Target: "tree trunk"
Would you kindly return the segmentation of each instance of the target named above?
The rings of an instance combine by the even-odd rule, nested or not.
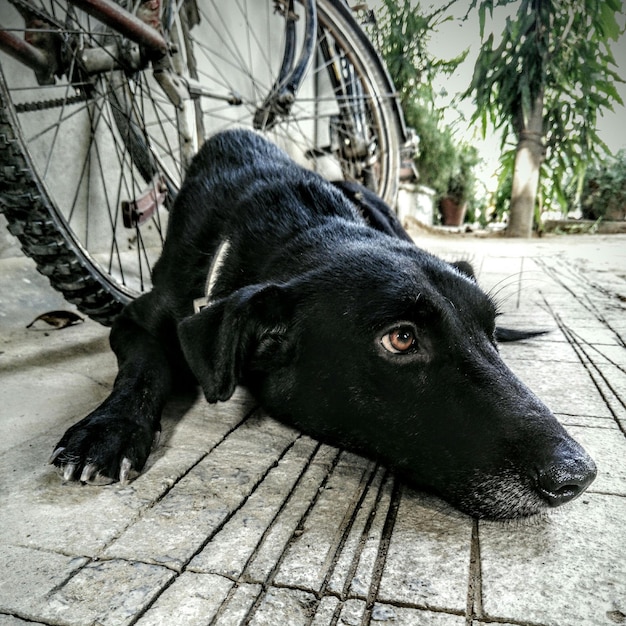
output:
[[[510,208],[509,222],[506,232],[509,237],[531,237],[532,233],[534,212],[539,180],[540,166],[544,156],[544,148],[542,140],[543,132],[543,89],[541,89],[534,101],[527,122],[521,121],[520,126],[517,130],[518,142],[515,161]]]

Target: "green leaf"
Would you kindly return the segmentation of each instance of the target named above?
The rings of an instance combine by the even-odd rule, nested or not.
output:
[[[479,17],[479,33],[482,40],[484,33],[485,21],[486,3],[482,2],[480,6],[478,11]]]
[[[600,2],[599,13],[595,20],[605,38],[616,40],[618,39],[621,32],[620,28],[615,16],[619,9],[614,9],[609,2]]]

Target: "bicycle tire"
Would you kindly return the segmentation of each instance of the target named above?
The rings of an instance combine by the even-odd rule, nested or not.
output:
[[[167,212],[160,207],[149,222],[150,232],[143,226],[117,234],[120,227],[120,189],[125,186],[127,198],[148,185],[155,168],[167,171],[170,202],[183,175],[179,147],[169,146],[160,152],[153,147],[166,145],[170,139],[165,129],[157,139],[146,130],[150,122],[145,102],[155,107],[167,107],[166,99],[156,95],[153,78],[130,78],[118,70],[99,78],[100,83],[88,86],[92,93],[64,93],[63,111],[68,110],[67,119],[72,119],[75,110],[87,112],[91,121],[89,143],[100,127],[93,128],[93,118],[109,117],[104,130],[120,161],[106,173],[118,189],[113,210],[106,215],[112,231],[106,243],[118,258],[102,262],[89,234],[81,235],[73,220],[79,188],[75,191],[72,209],[68,208],[68,194],[59,188],[58,173],[71,178],[70,171],[78,171],[80,163],[54,163],[49,154],[44,168],[40,155],[35,152],[25,130],[36,136],[28,125],[29,115],[40,103],[18,98],[22,93],[8,84],[3,69],[0,65],[0,209],[6,217],[10,232],[18,237],[26,254],[34,259],[40,272],[48,277],[52,286],[90,318],[109,326],[123,306],[150,286],[148,272],[162,245]],[[386,159],[380,168],[384,176],[376,190],[390,203],[395,198],[400,150],[404,137],[404,127],[391,82],[379,57],[345,5],[336,0],[321,0],[318,4],[319,36],[328,38],[354,67],[368,99],[368,113],[373,119],[380,158]],[[199,133],[211,134],[234,123],[227,115],[224,121],[216,111],[200,111],[197,99],[192,104]],[[145,80],[149,97],[135,103],[132,90],[125,106],[119,96],[121,82],[125,89],[138,88],[139,80]],[[304,99],[278,129],[288,138],[296,123],[302,124]],[[203,50],[184,27],[181,31],[188,54]],[[135,259],[137,277],[124,267],[125,256]],[[192,58],[186,60],[189,76],[197,75]],[[100,194],[109,198],[103,172]],[[99,101],[93,96],[101,87],[103,91]],[[248,110],[250,120],[254,104],[251,100]],[[85,212],[89,221],[89,204],[85,201]],[[84,167],[92,157],[85,156],[82,162]],[[154,237],[148,245],[142,242],[150,236]],[[122,249],[122,242],[129,247],[129,253]],[[267,95],[262,87],[257,96]],[[250,81],[257,80],[251,73]]]

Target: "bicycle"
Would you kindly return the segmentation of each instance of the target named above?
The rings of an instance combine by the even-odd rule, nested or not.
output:
[[[92,319],[109,326],[125,304],[150,288],[150,270],[160,253],[167,227],[167,215],[188,165],[204,137],[230,126],[248,126],[266,134],[302,164],[330,177],[356,180],[373,189],[392,205],[396,194],[400,152],[408,137],[392,84],[382,62],[344,0],[136,0],[130,9],[123,0],[8,0],[0,15],[0,209],[24,250],[56,289]]]

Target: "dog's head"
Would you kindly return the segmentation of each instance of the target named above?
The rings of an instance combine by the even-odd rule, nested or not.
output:
[[[499,356],[495,338],[496,308],[462,264],[456,268],[406,243],[396,241],[383,248],[379,243],[346,245],[326,266],[282,284],[253,285],[239,290],[180,323],[179,336],[187,359],[210,401],[227,400],[239,382],[249,385],[269,412],[326,441],[355,449],[387,462],[417,486],[432,490],[469,515],[491,518],[521,517],[568,501],[583,492],[596,475],[593,461],[565,431],[545,405],[512,373]]]

